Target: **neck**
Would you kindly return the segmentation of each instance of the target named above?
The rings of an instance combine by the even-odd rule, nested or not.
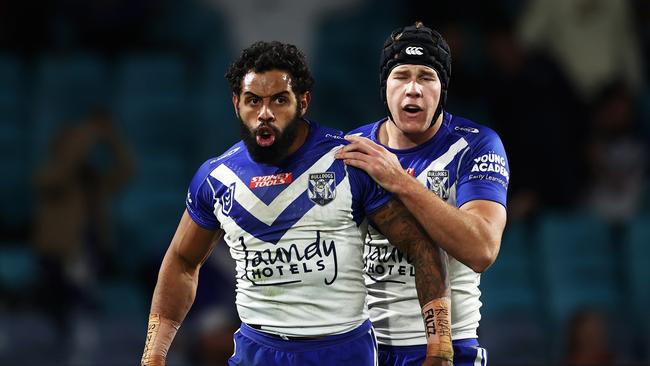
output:
[[[406,133],[398,128],[397,126],[390,118],[384,123],[380,127],[378,135],[379,142],[384,145],[394,149],[406,149],[418,146],[430,140],[439,130],[443,120],[443,116],[442,112],[432,126],[423,131],[411,133]]]
[[[287,155],[290,155],[296,152],[304,143],[309,133],[310,126],[305,120],[301,118],[299,124],[298,131],[293,143],[289,147],[287,151]]]

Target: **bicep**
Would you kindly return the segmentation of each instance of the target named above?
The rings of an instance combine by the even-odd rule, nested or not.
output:
[[[209,230],[202,227],[195,222],[185,210],[172,240],[168,253],[174,258],[181,260],[190,269],[200,267],[204,261],[208,258],[218,241],[223,235],[223,230]]]
[[[460,210],[467,212],[476,216],[483,220],[487,223],[494,234],[498,234],[500,237],[505,227],[507,219],[507,215],[505,207],[499,203],[487,200],[473,200],[467,202],[460,207]]]

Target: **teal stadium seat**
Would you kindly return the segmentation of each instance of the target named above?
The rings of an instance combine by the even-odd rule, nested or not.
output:
[[[147,313],[136,319],[132,317],[130,319],[122,317],[104,317],[99,320],[98,329],[102,329],[99,335],[99,341],[102,347],[98,347],[93,354],[94,361],[92,364],[97,366],[124,365],[132,364],[134,360],[140,359],[143,350],[144,340],[144,336],[146,333],[146,325]],[[148,301],[152,293],[148,292],[145,305],[149,305]],[[112,295],[121,295],[118,290]],[[119,309],[120,304],[113,304],[118,306]],[[180,365],[182,363],[173,363]],[[172,360],[167,363],[171,364]]]
[[[0,200],[4,203],[0,210],[0,225],[16,228],[20,226],[24,226],[29,219],[31,202],[31,164],[29,150],[30,127],[28,121],[26,104],[26,74],[20,59],[9,54],[0,54],[0,164],[3,168],[3,178],[0,182]]]
[[[539,306],[540,296],[535,279],[535,268],[531,256],[532,247],[530,236],[530,230],[523,224],[508,224],[504,233],[501,248],[496,261],[481,277],[481,288],[483,293],[481,297],[483,303],[482,312],[487,318],[491,315],[510,314],[514,311],[539,315],[540,310]]]
[[[207,159],[221,154],[229,147],[240,140],[239,123],[235,114],[231,100],[232,94],[228,83],[224,76],[230,64],[234,60],[234,56],[225,43],[219,43],[212,49],[206,52],[202,61],[201,70],[193,79],[195,85],[192,103],[196,115],[197,129],[201,132],[196,135],[196,155],[192,163],[196,167]]]
[[[3,176],[0,182],[0,200],[4,203],[0,207],[0,226],[17,229],[26,226],[30,218],[33,199],[32,192],[32,165],[27,152],[28,129],[24,121],[15,119],[5,114],[0,125],[0,164],[3,170]]]
[[[99,284],[97,288],[99,300],[103,315],[106,319],[125,320],[131,320],[138,321],[147,317],[149,301],[148,297],[142,289],[126,281],[112,281]]]
[[[403,7],[396,2],[384,2],[364,1],[358,8],[349,10],[343,14],[336,14],[324,19],[317,33],[313,57],[309,57],[316,81],[314,88],[315,102],[312,106],[311,115],[323,124],[347,131],[380,118],[386,115],[379,94],[379,55],[384,42],[390,31],[399,26]]]
[[[239,122],[236,116],[231,102],[230,93],[228,87],[224,86],[225,95],[218,93],[212,93],[200,95],[193,101],[197,125],[196,127],[200,132],[195,135],[195,144],[196,154],[192,162],[193,169],[195,169],[206,160],[224,153],[227,149],[236,143],[241,139]]]
[[[25,90],[25,71],[19,58],[10,54],[0,54],[0,107],[4,113],[5,108],[14,108],[20,104],[22,104],[20,100]]]
[[[185,207],[185,190],[178,192],[169,192],[145,189],[144,187],[137,187],[128,191],[120,200],[117,211],[120,218],[118,225],[120,241],[120,248],[123,248],[120,264],[126,271],[137,271],[142,270],[141,265],[147,263],[160,261],[168,247]],[[153,272],[157,268],[151,268]]]
[[[533,260],[532,253],[535,244],[532,229],[522,223],[511,223],[506,227],[499,254],[495,262],[481,277],[482,304],[481,313],[482,317],[479,332],[482,345],[488,349],[490,362],[501,364],[529,364],[544,359],[546,355],[544,336],[546,330],[543,325],[545,320],[537,274],[538,269]]]
[[[5,312],[0,310],[0,365],[17,365],[62,364],[63,355],[65,351],[65,343],[51,320],[42,314],[23,309],[19,311]],[[43,363],[45,358],[47,362]]]
[[[138,169],[133,180],[117,199],[115,210],[119,240],[120,252],[125,254],[121,257],[120,263],[127,271],[138,270],[141,264],[161,259],[168,246],[177,226],[184,208],[187,189],[195,168],[190,166],[179,155],[171,154],[163,154],[155,156],[143,157],[138,161]]]
[[[551,313],[551,318],[557,326],[563,327],[569,316],[580,308],[590,307],[608,312],[614,310],[619,303],[620,290],[616,276],[616,267],[618,259],[614,254],[610,227],[604,222],[592,216],[576,214],[549,214],[542,218],[539,230],[540,250],[538,259],[542,265],[542,273],[546,291],[545,296],[547,306]]]
[[[182,59],[172,54],[137,54],[125,56],[118,68],[118,82],[115,109],[118,121],[130,142],[134,145],[137,155],[154,155],[160,153],[175,153],[181,156],[192,157],[194,147],[193,140],[197,135],[195,119],[188,97],[186,69]]]
[[[630,298],[636,317],[643,320],[646,326],[650,329],[650,314],[648,310],[650,306],[650,217],[646,215],[635,219],[629,225],[623,251],[624,254],[623,263],[624,268],[630,288]]]
[[[65,56],[48,55],[43,57],[38,61],[34,83],[33,112],[32,118],[33,124],[33,146],[36,162],[40,162],[47,152],[47,148],[53,136],[62,128],[69,125],[78,123],[81,119],[87,117],[94,108],[101,107],[109,107],[111,103],[112,87],[109,67],[102,58],[93,54],[79,53]]]
[[[186,157],[192,157],[195,147],[194,139],[198,136],[196,131],[195,114],[191,109],[185,98],[181,98],[174,96],[163,96],[155,98],[150,98],[143,100],[135,99],[124,99],[116,108],[116,116],[119,124],[129,143],[134,146],[137,155],[153,155],[171,153]]]
[[[183,59],[179,56],[173,53],[134,53],[123,56],[117,68],[117,95],[121,98],[138,98],[142,100],[150,97],[155,98],[163,96],[174,96],[181,97],[185,96],[187,85],[187,71]]]
[[[34,286],[39,276],[39,266],[36,258],[30,246],[26,243],[0,243],[0,288],[10,292],[26,292]]]

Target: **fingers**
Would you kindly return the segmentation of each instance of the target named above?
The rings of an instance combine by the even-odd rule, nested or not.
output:
[[[349,158],[343,160],[345,164],[362,170],[369,174],[372,178],[372,174],[368,171],[370,169],[371,165],[363,160]]]
[[[351,151],[347,152],[339,151],[337,154],[336,158],[345,160],[350,159],[360,160],[368,162],[371,158],[370,156],[362,152],[355,151]]]
[[[350,135],[344,137],[351,143],[342,147],[336,154],[336,158],[341,159],[341,154],[348,152],[354,151],[358,151],[369,155],[378,156],[385,153],[387,150],[380,145],[367,138],[359,136]]]
[[[365,137],[358,135],[345,135],[344,138],[349,141],[351,142],[364,141],[368,141],[372,142],[371,140]]]
[[[385,149],[380,145],[374,142],[368,138],[360,136],[351,135],[349,136],[345,136],[346,140],[347,140],[353,143],[350,145],[361,146],[362,146],[372,151],[381,152],[385,151]]]
[[[361,169],[365,171],[372,176],[371,171],[370,171],[374,165],[371,158],[367,155],[363,153],[359,152],[346,152],[341,154],[341,157],[337,157],[338,159],[342,159],[345,164],[351,166]]]

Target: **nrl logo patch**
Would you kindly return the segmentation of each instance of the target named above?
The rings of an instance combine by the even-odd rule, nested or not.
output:
[[[336,181],[334,172],[325,172],[323,173],[319,173],[309,174],[308,194],[311,201],[319,205],[324,206],[333,200],[336,196]]]
[[[232,183],[221,197],[222,213],[227,216],[228,216],[233,206],[234,200],[235,183]]]
[[[427,186],[429,190],[430,190],[440,197],[445,200],[449,198],[449,170],[441,170],[439,171],[427,171]]]

